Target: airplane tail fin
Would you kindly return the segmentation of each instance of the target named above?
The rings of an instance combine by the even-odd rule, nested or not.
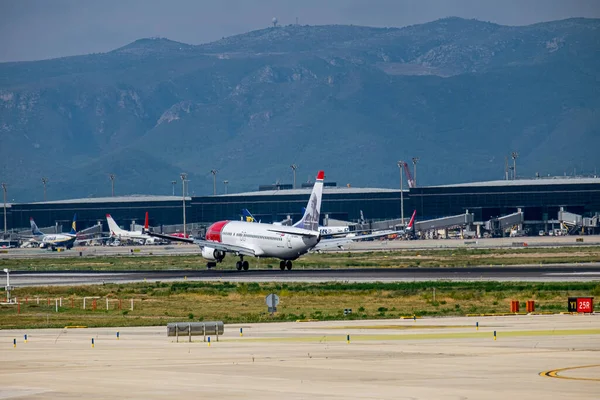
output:
[[[71,229],[69,233],[72,235],[75,235],[77,233],[76,222],[76,214],[74,214],[73,220],[72,222]]]
[[[242,209],[242,211],[243,221],[248,222],[257,222],[255,218],[253,216],[249,211],[248,209]]]
[[[318,231],[320,216],[321,201],[322,197],[324,176],[324,171],[319,171],[312,192],[302,219],[292,226],[313,231]]]
[[[106,214],[107,224],[108,222],[109,229],[111,233],[112,234],[116,235],[123,231],[117,224],[111,216],[110,214]]]
[[[31,216],[30,221],[30,222],[32,233],[35,236],[43,236],[43,234],[39,229],[36,224],[33,218]]]
[[[415,219],[416,214],[416,210],[414,210],[414,211],[408,225],[407,224],[407,229],[413,229],[413,227]]]
[[[147,231],[149,230],[149,213],[147,212],[146,211],[145,215],[144,230]]]

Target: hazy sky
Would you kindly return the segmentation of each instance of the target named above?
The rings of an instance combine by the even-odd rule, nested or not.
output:
[[[361,0],[0,0],[0,61],[32,60],[108,51],[144,37],[159,36],[191,44],[197,44],[269,26],[272,18],[277,17],[281,24],[294,23],[297,17],[300,24],[349,24],[375,26],[403,26],[425,22],[448,16],[472,18],[510,25],[523,25],[544,21],[576,17],[600,18],[600,0]]]

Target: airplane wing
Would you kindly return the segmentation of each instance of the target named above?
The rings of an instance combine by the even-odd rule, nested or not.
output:
[[[301,232],[297,230],[289,230],[282,226],[281,228],[269,229],[268,230],[272,232],[278,233],[289,234],[308,237],[315,237],[319,235],[319,233],[317,232],[312,232],[308,231],[306,232]]]
[[[257,255],[257,251],[251,248],[220,243],[219,242],[209,241],[201,239],[185,238],[150,232],[144,232],[147,234],[154,237],[158,237],[164,239],[172,241],[178,241],[197,245],[201,247],[208,247],[225,252],[233,253],[238,254],[255,257]]]
[[[155,237],[161,238],[166,240],[183,242],[185,243],[196,244],[198,239],[180,237],[176,236],[171,236],[171,235],[155,233],[150,231],[144,230],[141,232],[150,236]]]
[[[311,250],[316,251],[334,249],[343,249],[343,246],[350,244],[350,243],[367,239],[372,239],[390,235],[393,234],[400,234],[404,232],[402,231],[387,230],[371,234],[355,236],[351,237],[331,239],[325,239],[321,240],[318,244],[314,246]]]

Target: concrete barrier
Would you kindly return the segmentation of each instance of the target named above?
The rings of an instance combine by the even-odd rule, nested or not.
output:
[[[176,322],[167,324],[167,337],[177,336],[175,337],[184,336],[201,336],[214,335],[219,336],[224,334],[224,325],[223,321],[208,321],[206,322]]]

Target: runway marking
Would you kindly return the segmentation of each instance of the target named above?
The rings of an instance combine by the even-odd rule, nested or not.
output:
[[[544,371],[539,373],[540,376],[544,376],[554,378],[573,380],[590,381],[595,381],[600,382],[600,378],[575,377],[559,375],[559,371],[560,372],[571,370],[589,368],[600,367],[600,364],[592,365],[570,367],[557,369],[548,371]]]
[[[544,275],[553,276],[572,276],[570,275],[577,276],[595,276],[600,275],[600,272],[595,272],[592,271],[588,272],[553,272],[547,273]]]
[[[424,340],[447,339],[461,339],[472,338],[483,339],[492,337],[493,331],[466,332],[448,332],[429,334],[430,333],[414,334],[374,334],[370,335],[358,334],[352,334],[352,341],[374,341],[397,340]],[[582,329],[580,330],[550,330],[528,331],[498,331],[498,342],[501,342],[503,337],[549,336],[597,335],[600,335],[600,329]],[[341,334],[339,335],[301,336],[287,337],[257,338],[239,338],[227,339],[227,341],[274,342],[333,342],[346,340],[346,335]]]
[[[392,330],[396,329],[398,330],[431,329],[443,329],[447,328],[451,329],[462,328],[472,328],[472,325],[359,325],[355,326],[332,326],[318,327],[314,328],[306,327],[303,329],[322,329],[320,330],[332,329],[337,330],[342,329],[365,330]]]

